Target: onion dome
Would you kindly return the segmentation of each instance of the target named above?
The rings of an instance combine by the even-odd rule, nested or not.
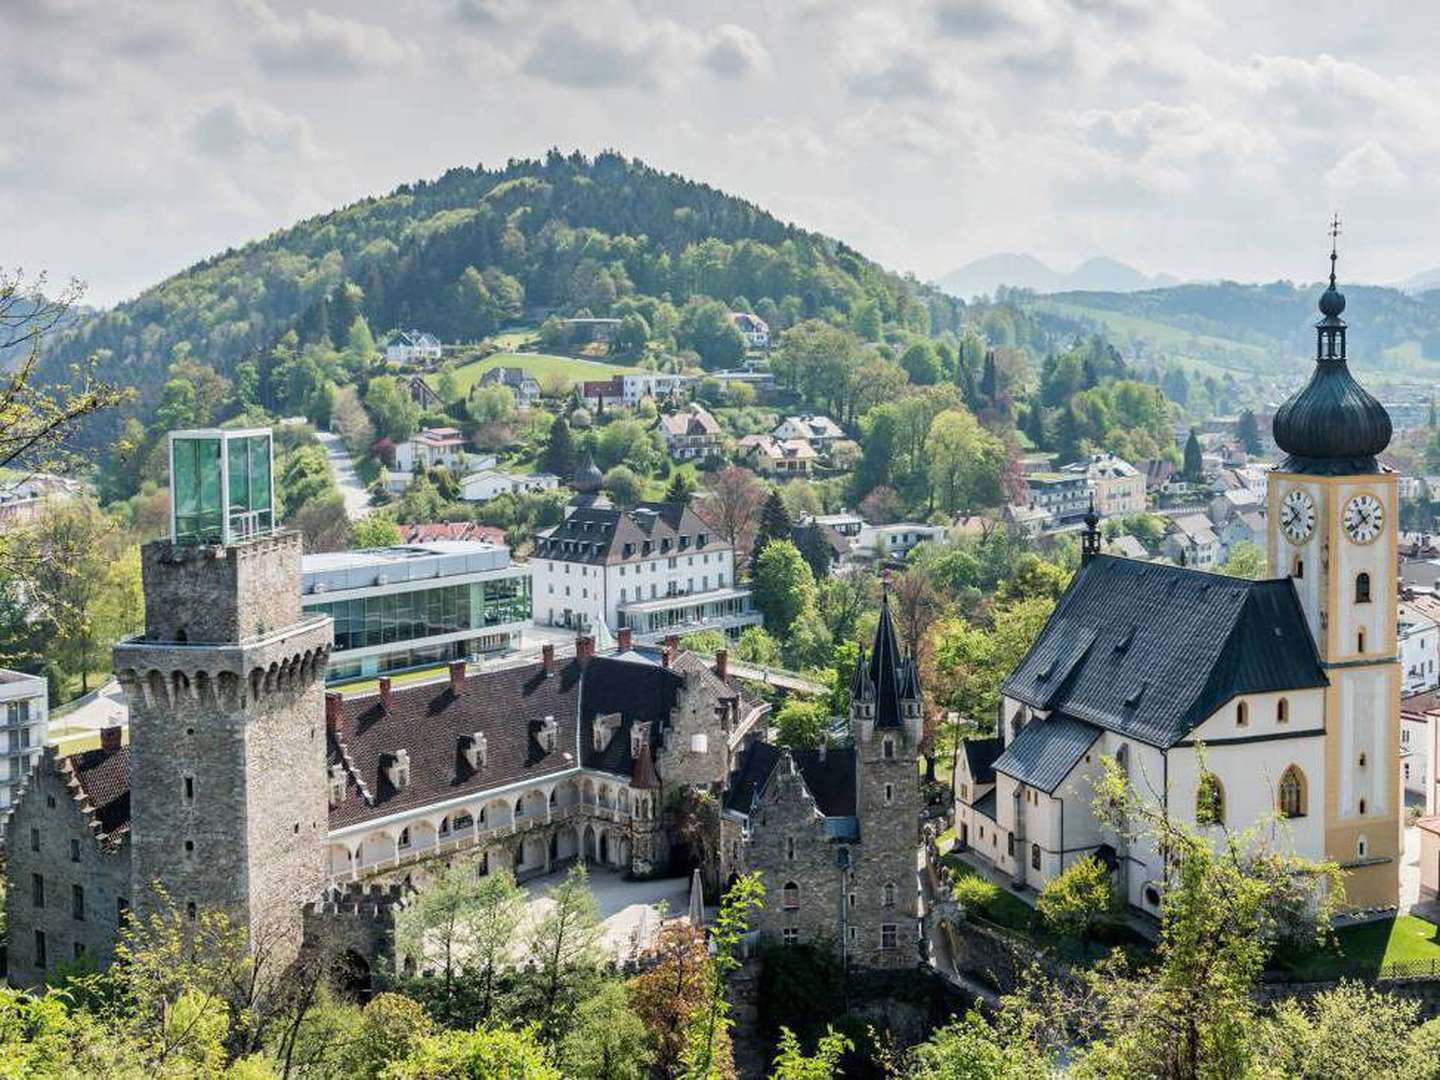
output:
[[[1307,384],[1280,406],[1273,419],[1273,439],[1288,456],[1278,467],[1280,471],[1332,475],[1348,475],[1381,471],[1376,457],[1385,450],[1392,436],[1392,421],[1383,406],[1357,382],[1348,368],[1346,347],[1345,298],[1336,285],[1335,268],[1336,253],[1332,245],[1330,281],[1318,304],[1322,317],[1315,325],[1317,332],[1316,366]]]
[[[570,486],[578,493],[585,494],[593,494],[599,492],[603,485],[603,475],[593,459],[593,455],[587,455],[585,461],[576,471]]]

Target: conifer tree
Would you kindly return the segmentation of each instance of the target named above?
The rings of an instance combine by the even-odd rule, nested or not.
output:
[[[751,568],[752,576],[761,551],[767,543],[776,540],[790,540],[793,523],[777,489],[772,488],[762,508],[759,527],[754,542],[751,559]]]
[[[1201,447],[1196,430],[1192,427],[1184,449],[1183,468],[1183,473],[1186,480],[1193,483],[1200,482],[1203,478],[1203,457]]]
[[[575,472],[576,456],[573,437],[568,423],[563,415],[557,416],[552,424],[543,457],[545,469],[565,481],[570,479]]]

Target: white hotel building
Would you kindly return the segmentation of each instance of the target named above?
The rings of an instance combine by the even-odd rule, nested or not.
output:
[[[621,511],[598,499],[582,497],[563,522],[540,534],[530,565],[533,571],[535,622],[594,633],[603,640],[623,627],[632,629],[636,641],[645,642],[706,630],[721,630],[732,636],[763,620],[752,604],[751,590],[737,586],[733,547],[721,540],[692,510],[677,504],[652,503]]]
[[[0,770],[0,821],[8,816],[12,805],[16,802],[45,743],[48,727],[48,688],[45,678],[0,668],[0,721],[3,725],[3,766]]]

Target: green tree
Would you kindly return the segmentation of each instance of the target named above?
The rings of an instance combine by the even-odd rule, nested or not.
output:
[[[1191,428],[1184,448],[1183,463],[1183,475],[1186,480],[1192,483],[1198,483],[1203,480],[1204,470],[1202,449],[1196,429]]]
[[[374,417],[379,431],[386,437],[398,442],[409,439],[419,429],[420,409],[405,389],[394,376],[378,376],[370,380],[365,395],[365,405]]]
[[[890,405],[880,405],[867,413],[862,424],[864,435],[862,442],[862,455],[855,474],[855,492],[861,496],[878,487],[887,486],[891,483],[894,472],[898,426],[894,407]]]
[[[775,716],[778,745],[799,749],[815,749],[824,736],[828,719],[825,707],[819,702],[793,698],[786,702]]]
[[[996,437],[983,429],[969,412],[957,409],[941,413],[932,420],[927,449],[932,496],[944,512],[951,513],[998,505],[1002,496],[1001,479],[1006,463],[1005,448]]]
[[[907,373],[911,382],[920,386],[932,385],[939,381],[941,374],[941,366],[933,343],[923,340],[911,344],[901,356],[900,365]]]
[[[797,547],[816,580],[821,581],[829,577],[834,554],[822,528],[817,522],[813,522],[801,528],[795,541]]]
[[[387,1080],[436,1080],[440,1078],[475,1078],[479,1080],[563,1080],[561,1071],[554,1066],[550,1053],[540,1041],[533,1026],[517,1031],[496,1027],[481,1026],[469,1031],[440,1031],[419,1040],[404,1058],[392,1063],[384,1075]]]
[[[689,506],[694,496],[695,490],[695,484],[688,474],[678,471],[673,474],[664,496],[664,502],[685,506]]]
[[[611,352],[619,356],[638,357],[644,354],[650,335],[650,328],[643,316],[635,311],[624,316],[611,344]]]
[[[610,469],[604,474],[603,485],[604,490],[614,502],[621,506],[634,506],[644,499],[644,481],[631,468],[622,464]]]
[[[1087,855],[1074,862],[1047,883],[1036,900],[1036,910],[1044,922],[1058,934],[1084,942],[1089,939],[1095,927],[1113,913],[1117,905],[1110,871],[1098,859]]]
[[[763,666],[772,666],[778,664],[780,653],[778,642],[762,627],[753,626],[747,628],[741,635],[735,647],[735,658],[740,661]]]
[[[1257,455],[1261,453],[1263,446],[1259,424],[1253,410],[1246,409],[1240,413],[1237,423],[1237,436],[1246,453],[1252,455]]]
[[[573,437],[568,423],[563,415],[556,417],[552,424],[542,458],[545,470],[560,477],[564,481],[572,477],[576,470],[576,454]]]
[[[763,613],[767,631],[783,638],[802,614],[815,608],[815,578],[795,545],[788,540],[774,540],[765,545],[758,556],[753,582],[756,606]]]
[[[792,521],[779,490],[772,488],[762,504],[752,550],[752,577],[762,549],[772,541],[789,541],[791,537]]]
[[[782,1028],[778,1052],[773,1064],[770,1080],[832,1080],[840,1075],[840,1063],[845,1054],[854,1049],[853,1040],[827,1026],[826,1033],[819,1038],[814,1055],[806,1055],[797,1037],[787,1028]]]
[[[560,1040],[557,1057],[564,1076],[573,1080],[647,1080],[655,1055],[645,1023],[630,1006],[625,987],[617,981],[608,981],[594,994],[588,997],[577,1009],[573,1025]]]
[[[722,303],[696,296],[691,298],[682,311],[677,336],[680,347],[691,349],[698,353],[705,368],[709,370],[726,369],[736,367],[745,355],[745,341],[730,316],[728,308]]]
[[[741,965],[740,946],[748,932],[751,913],[763,905],[764,889],[758,872],[740,876],[725,893],[711,936],[713,954],[706,966],[704,1000],[691,1019],[682,1060],[686,1080],[720,1080],[733,1074],[733,1064],[730,1060],[728,1032],[734,1021],[730,1020],[727,988],[729,975]]]
[[[346,342],[343,353],[345,366],[352,372],[359,373],[369,370],[381,357],[368,323],[363,315],[357,314],[350,324],[346,333]]]
[[[352,528],[352,536],[353,546],[360,548],[381,548],[397,546],[402,542],[401,530],[396,522],[385,514],[376,513],[362,518],[355,522]]]
[[[1259,580],[1266,572],[1266,556],[1262,549],[1256,544],[1246,541],[1236,543],[1229,551],[1226,560],[1217,568],[1218,572],[1232,576]]]
[[[420,1045],[435,1032],[437,1026],[417,1001],[398,993],[380,993],[370,1000],[362,1010],[359,1028],[346,1043],[343,1062],[350,1076],[380,1076],[392,1062],[404,1060],[419,1049]]]
[[[597,906],[588,884],[588,875],[583,864],[576,864],[562,881],[546,891],[552,905],[532,931],[528,948],[529,960],[535,971],[538,997],[535,1007],[541,1030],[549,1038],[554,1039],[568,1026],[581,999],[582,988],[592,981],[601,959],[599,949],[602,930]]]

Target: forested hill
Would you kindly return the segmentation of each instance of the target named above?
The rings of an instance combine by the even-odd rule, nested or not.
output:
[[[363,314],[376,333],[414,324],[450,340],[478,340],[504,320],[541,311],[606,315],[625,296],[667,297],[678,307],[697,294],[731,303],[742,298],[783,323],[875,305],[881,318],[926,333],[958,328],[963,304],[917,282],[886,271],[838,241],[788,225],[749,202],[608,152],[592,159],[553,151],[543,160],[512,161],[502,169],[460,168],[315,218],[194,266],[111,310],[84,321],[53,348],[47,373],[60,379],[71,361],[100,350],[105,373],[138,389],[137,410],[148,415],[178,351],[228,376],[244,358],[258,356],[289,329],[326,334],[341,345],[355,314]],[[105,438],[118,421],[113,417],[92,437]]]
[[[1185,285],[1137,292],[1069,292],[1034,298],[1034,306],[1073,317],[1090,317],[1098,329],[1123,346],[1148,345],[1162,349],[1177,342],[1176,331],[1203,341],[1216,354],[1233,345],[1234,358],[1251,368],[1258,364],[1272,374],[1300,368],[1313,351],[1316,304],[1324,284],[1295,285],[1288,282],[1254,285],[1223,282]],[[1350,324],[1349,351],[1358,368],[1398,376],[1434,377],[1440,370],[1440,291],[1412,295],[1393,288],[1341,284],[1347,298],[1346,320]]]

